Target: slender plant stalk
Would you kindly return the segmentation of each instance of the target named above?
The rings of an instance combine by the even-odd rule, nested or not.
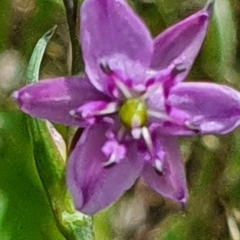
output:
[[[68,22],[69,30],[71,45],[71,53],[72,57],[71,66],[71,74],[74,75],[78,73],[82,70],[83,70],[83,61],[81,58],[82,55],[80,45],[79,47],[79,42],[77,32],[77,26],[78,26],[77,22],[78,16],[77,17],[78,1],[76,0],[63,0],[65,8],[67,21]]]

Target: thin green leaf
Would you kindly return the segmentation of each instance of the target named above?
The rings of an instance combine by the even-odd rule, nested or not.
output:
[[[33,52],[27,69],[26,80],[26,84],[28,84],[36,82],[39,80],[39,73],[40,67],[44,53],[46,49],[48,43],[57,29],[57,25],[55,25],[55,26],[44,34],[38,41],[35,47]]]
[[[86,224],[87,217],[83,217],[79,212],[78,221],[71,222],[72,216],[76,215],[72,205],[71,199],[68,195],[65,183],[65,162],[57,148],[53,138],[45,121],[29,118],[28,119],[28,125],[32,138],[34,155],[39,175],[41,179],[54,213],[59,228],[67,239],[89,239],[89,237],[84,238],[76,236],[75,232],[78,230],[78,232],[85,231],[91,232],[90,225]],[[48,44],[56,29],[56,25],[54,27],[44,34],[42,37],[37,43],[34,49],[27,71],[26,84],[37,82],[39,77],[39,71],[43,55]]]

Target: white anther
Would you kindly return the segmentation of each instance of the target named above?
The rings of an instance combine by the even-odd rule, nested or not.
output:
[[[146,89],[146,88],[143,84],[139,84],[135,86],[134,85],[134,89],[135,91],[140,93],[145,91]]]
[[[131,133],[133,137],[133,138],[137,140],[138,139],[140,139],[142,133],[142,129],[140,128],[133,128],[131,132]]]
[[[163,165],[161,160],[157,159],[155,161],[155,168],[160,172],[162,172],[163,168]]]
[[[76,115],[76,111],[72,109],[72,110],[69,111],[69,113],[71,116],[75,116]]]

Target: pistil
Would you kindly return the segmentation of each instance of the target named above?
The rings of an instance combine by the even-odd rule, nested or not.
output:
[[[136,98],[132,98],[125,101],[122,105],[119,110],[119,117],[123,125],[128,128],[142,127],[146,124],[147,120],[147,110],[144,102],[140,99]]]

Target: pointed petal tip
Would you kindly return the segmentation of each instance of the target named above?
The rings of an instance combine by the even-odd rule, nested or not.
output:
[[[184,72],[187,71],[187,67],[183,64],[181,62],[179,63],[174,63],[174,66],[172,70],[172,74],[175,76]]]
[[[67,184],[69,191],[72,196],[76,209],[85,214],[92,215],[106,208],[111,205],[119,199],[127,189],[131,187],[139,176],[143,168],[142,155],[138,153],[135,143],[129,150],[124,160],[115,165],[108,168],[103,168],[102,163],[106,161],[106,157],[101,150],[102,147],[107,140],[106,133],[109,130],[110,124],[99,124],[85,129],[76,146],[70,156],[67,168]]]
[[[17,103],[20,107],[21,109],[25,103],[27,103],[32,100],[33,97],[27,92],[22,92],[21,90],[19,91],[12,92],[14,93],[11,96]]]
[[[92,84],[100,91],[105,92],[106,90],[106,82],[109,74],[116,69],[120,70],[121,66],[125,66],[124,59],[119,59],[116,63],[113,56],[121,56],[125,57],[131,61],[137,61],[147,68],[151,61],[153,49],[153,43],[151,35],[148,29],[125,0],[88,0],[83,2],[81,9],[81,41],[85,65],[85,69]],[[104,59],[111,60],[112,62],[112,69],[99,63]]]
[[[187,200],[188,199],[184,198],[180,200],[179,203],[182,211],[185,212],[186,212],[186,206]]]
[[[14,91],[11,96],[12,100],[13,99],[21,108],[23,104],[20,94],[20,92],[19,91]]]
[[[208,12],[210,15],[212,13],[215,1],[216,0],[208,0],[204,8],[204,10]]]
[[[177,194],[176,196],[175,194],[176,200],[179,204],[180,204],[182,211],[185,211],[187,200],[188,195],[187,190],[186,188],[180,188]]]
[[[16,102],[18,100],[19,96],[19,91],[14,91],[11,96],[11,98],[15,100]]]
[[[89,209],[89,208],[84,206],[83,204],[81,207],[77,206],[75,206],[77,210],[86,215],[90,216],[94,216],[94,215],[104,209],[99,210],[95,210]]]

